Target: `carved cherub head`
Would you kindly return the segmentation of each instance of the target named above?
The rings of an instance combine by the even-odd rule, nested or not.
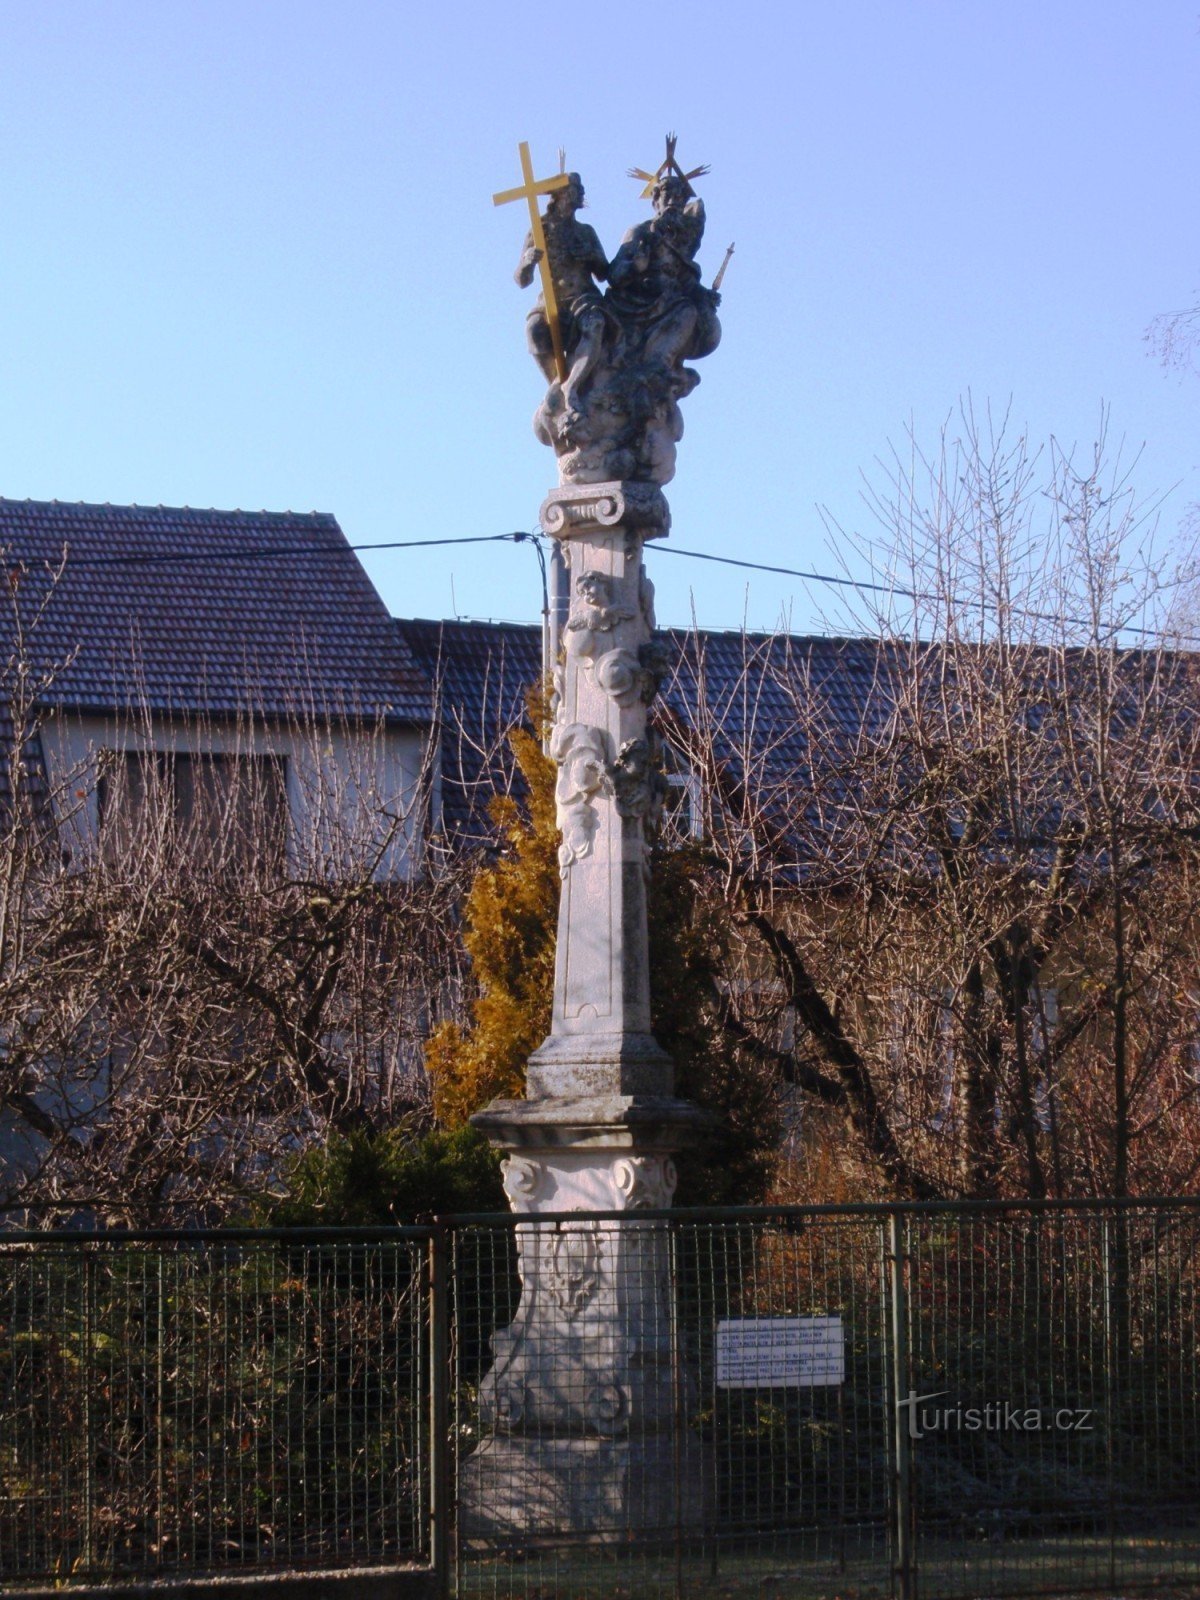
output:
[[[592,570],[580,574],[576,586],[577,595],[586,604],[598,607],[605,607],[611,603],[612,595],[612,587],[610,577],[600,572]]]

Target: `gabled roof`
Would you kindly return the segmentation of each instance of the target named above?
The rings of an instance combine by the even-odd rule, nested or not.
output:
[[[939,645],[898,641],[676,629],[660,631],[667,673],[651,718],[685,756],[697,733],[719,770],[723,806],[736,812],[743,783],[780,841],[786,858],[806,832],[796,830],[797,804],[813,803],[813,830],[822,835],[857,812],[864,767],[851,754],[865,738],[868,750],[882,738],[900,706],[915,695],[927,706],[951,711],[987,690],[988,655],[980,654],[971,685],[956,682],[953,655]],[[486,800],[514,781],[503,734],[524,717],[524,693],[542,674],[541,631],[537,626],[467,622],[398,622],[394,625],[439,689],[443,821],[448,834],[465,843],[489,840]],[[1191,785],[1196,781],[1200,728],[1196,714],[1195,656],[1135,651],[1116,656],[1122,689],[1111,702],[1112,728],[1134,736],[1143,711],[1150,717],[1171,771]],[[1019,661],[1028,690],[1015,710],[1031,733],[1041,730],[1050,699],[1079,684],[1086,704],[1088,652],[1054,653],[1029,645]],[[1028,780],[1041,826],[1052,832],[1061,816],[1069,779],[1053,727],[1038,738],[1038,771]],[[877,800],[902,806],[903,751],[880,777],[898,790]],[[794,855],[787,870],[806,870],[800,855]]]
[[[442,827],[459,840],[488,838],[487,800],[510,779],[512,765],[503,735],[524,718],[526,692],[539,681],[542,671],[542,635],[540,627],[512,624],[415,619],[394,621],[394,630],[434,688],[433,704],[440,728]]]
[[[17,584],[22,617],[28,619],[47,591],[51,571],[64,564],[52,598],[31,639],[36,663],[63,662],[43,700],[47,705],[100,712],[143,704],[156,713],[287,716],[310,711],[339,718],[428,722],[430,690],[333,515],[204,510],[0,500],[0,556]]]
[[[802,770],[809,757],[794,698],[797,692],[819,697],[827,712],[850,735],[863,724],[880,668],[880,646],[876,641],[676,629],[657,635],[666,647],[668,669],[658,720],[694,726],[700,705],[716,730],[726,764],[737,769],[742,751],[789,775]],[[438,690],[442,769],[442,816],[446,831],[467,841],[487,838],[486,800],[511,781],[511,763],[504,745],[504,733],[524,718],[526,690],[539,681],[543,667],[541,627],[474,621],[434,621],[397,619],[395,628]]]

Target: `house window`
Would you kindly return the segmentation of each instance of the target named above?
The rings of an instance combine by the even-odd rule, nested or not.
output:
[[[671,847],[677,847],[689,841],[702,838],[704,833],[702,803],[703,796],[700,777],[671,745],[664,744],[664,776],[667,787],[664,797],[662,827],[664,842]]]
[[[97,792],[98,822],[104,847],[115,854],[129,847],[136,837],[159,832],[163,838],[183,842],[195,859],[221,863],[278,862],[285,849],[288,817],[285,757],[270,755],[168,751],[107,751],[101,751]]]

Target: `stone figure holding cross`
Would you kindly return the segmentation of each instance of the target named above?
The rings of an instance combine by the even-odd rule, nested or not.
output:
[[[608,261],[594,228],[578,220],[577,213],[584,202],[584,184],[577,173],[567,173],[567,183],[551,191],[541,221],[545,252],[530,230],[515,275],[519,287],[528,288],[545,253],[553,282],[559,320],[559,334],[567,374],[561,379],[564,404],[571,410],[574,394],[581,388],[599,357],[604,339],[606,320],[602,294],[596,283],[608,277]],[[543,290],[526,320],[529,347],[550,384],[558,378],[553,335]]]

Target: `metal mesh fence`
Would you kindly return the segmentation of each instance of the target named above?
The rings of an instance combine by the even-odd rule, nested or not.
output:
[[[434,1570],[448,1593],[562,1600],[690,1596],[857,1600],[1200,1590],[1200,1202],[1126,1205],[899,1206],[459,1219],[427,1229],[310,1233],[0,1234],[0,1579],[7,1581],[414,1563]]]
[[[469,1220],[453,1230],[452,1291],[457,1593],[502,1596],[748,1596],[770,1591],[794,1597],[1019,1595],[1200,1586],[1200,1360],[1197,1349],[1200,1207],[1181,1203],[1123,1207],[916,1207]]]
[[[1068,1586],[1101,1591],[1200,1580],[1200,1376],[1197,1286],[1200,1273],[1200,1211],[1182,1206],[1105,1210],[1038,1209],[977,1216],[915,1215],[905,1218],[910,1372],[902,1422],[911,1459],[913,1552],[923,1595],[1048,1592]]]
[[[672,1217],[479,1224],[457,1229],[453,1272],[458,1510],[456,1564],[459,1593],[540,1596],[754,1594],[778,1578],[794,1593],[886,1594],[889,1562],[889,1456],[880,1228],[877,1216],[696,1219],[680,1213]],[[830,1382],[829,1336],[837,1331],[839,1382]],[[799,1353],[783,1346],[797,1319],[804,1349]],[[777,1337],[783,1361],[772,1374],[770,1346]]]
[[[374,1235],[226,1234],[137,1236],[0,1235],[0,1578],[93,1578],[199,1570],[380,1563],[422,1558],[428,1541],[428,1234],[417,1230]]]

